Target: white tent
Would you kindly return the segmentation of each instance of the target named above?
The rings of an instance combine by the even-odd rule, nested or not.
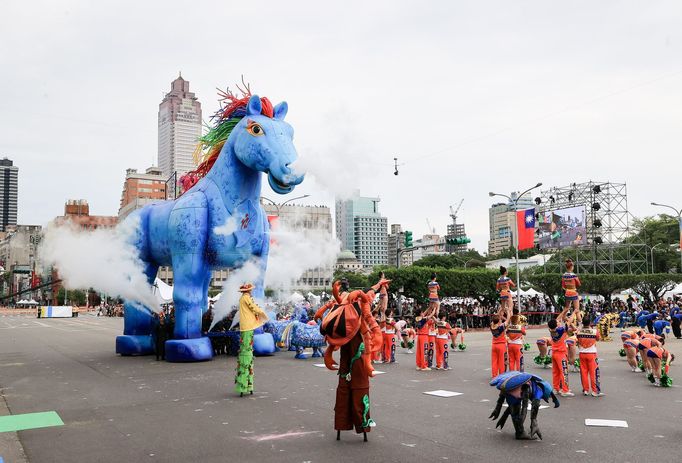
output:
[[[681,283],[677,285],[672,289],[664,294],[664,298],[672,297],[675,295],[682,295],[682,283]]]
[[[524,296],[532,297],[539,296],[544,296],[544,293],[539,292],[537,291],[533,288],[530,288],[526,291],[521,290],[521,295]]]
[[[159,304],[166,304],[172,301],[173,290],[173,286],[167,284],[158,278],[156,278],[154,283],[155,289],[154,291],[158,301],[159,301]]]

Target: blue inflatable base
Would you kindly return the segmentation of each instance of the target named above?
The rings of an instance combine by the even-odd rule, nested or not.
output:
[[[297,353],[295,356],[296,359],[306,359],[309,357],[304,353]]]
[[[269,333],[263,333],[261,334],[255,334],[254,337],[253,349],[256,356],[261,356],[272,355],[276,352],[276,348],[273,336]]]
[[[152,337],[149,335],[121,335],[116,337],[116,353],[124,356],[135,355],[148,355],[154,353],[154,349]]]
[[[165,357],[168,362],[191,362],[211,360],[213,356],[213,351],[211,343],[208,337],[202,337],[190,339],[177,339],[165,341]]]

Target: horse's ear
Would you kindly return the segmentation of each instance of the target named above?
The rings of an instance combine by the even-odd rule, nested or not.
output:
[[[285,117],[288,111],[288,105],[286,101],[283,101],[275,106],[274,111],[274,118],[279,120],[283,120]]]
[[[260,115],[262,110],[262,106],[260,98],[258,95],[252,95],[249,100],[247,107],[247,112],[246,110],[247,115]]]

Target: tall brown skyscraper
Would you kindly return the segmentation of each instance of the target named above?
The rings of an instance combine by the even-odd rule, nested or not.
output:
[[[189,82],[180,76],[171,83],[171,91],[167,93],[159,106],[158,117],[158,165],[166,179],[176,172],[179,176],[195,168],[192,156],[197,140],[201,136],[202,126],[202,118],[201,105],[194,93],[189,91]]]

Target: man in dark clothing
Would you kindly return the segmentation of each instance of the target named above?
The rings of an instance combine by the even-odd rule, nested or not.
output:
[[[208,332],[211,326],[214,316],[213,306],[214,305],[210,304],[208,310],[203,314],[202,319],[202,331],[204,334]]]
[[[165,343],[168,338],[167,329],[165,317],[162,311],[158,314],[154,314],[153,327],[152,333],[155,347],[156,360],[165,360]]]

